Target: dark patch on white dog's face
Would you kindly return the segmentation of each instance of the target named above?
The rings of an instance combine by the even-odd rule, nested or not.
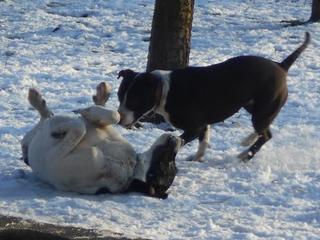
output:
[[[128,127],[135,123],[142,116],[152,110],[156,103],[157,99],[157,90],[159,86],[159,82],[153,74],[149,73],[143,73],[137,74],[130,84],[127,80],[123,85],[122,83],[123,87],[127,87],[127,91],[123,94],[123,89],[119,89],[118,95],[120,103],[119,112],[121,116],[120,124],[124,126]]]
[[[165,139],[164,143],[160,144],[161,145],[156,146],[152,153],[151,164],[147,174],[147,183],[155,189],[157,195],[163,195],[171,185],[178,171],[175,162],[177,152],[181,145],[181,139],[173,136],[168,135],[164,135],[159,139]]]

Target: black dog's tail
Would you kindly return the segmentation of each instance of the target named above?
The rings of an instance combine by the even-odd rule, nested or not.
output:
[[[288,71],[291,66],[296,60],[300,55],[307,47],[310,42],[310,34],[311,33],[307,32],[305,34],[305,39],[302,45],[298,48],[284,60],[280,63],[280,65],[284,70]]]

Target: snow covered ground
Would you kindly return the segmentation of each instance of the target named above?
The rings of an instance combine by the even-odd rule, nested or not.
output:
[[[74,109],[90,105],[95,86],[101,81],[108,81],[115,89],[108,106],[116,109],[118,105],[116,93],[120,81],[116,79],[118,70],[128,68],[145,70],[154,0],[139,0],[133,1],[115,0],[36,0],[22,1],[0,0],[0,210],[1,214],[23,217],[40,221],[99,229],[103,235],[103,230],[110,230],[131,237],[141,236],[153,239],[320,239],[320,33],[320,24],[284,28],[280,20],[301,19],[307,20],[310,14],[309,1],[241,0],[196,0],[190,59],[190,64],[195,66],[217,63],[237,55],[254,54],[281,61],[303,41],[305,31],[310,31],[312,38],[312,43],[290,70],[288,79],[289,99],[272,126],[274,138],[266,144],[250,163],[240,163],[235,156],[244,149],[238,143],[252,131],[249,116],[243,111],[223,123],[215,125],[211,134],[211,145],[206,153],[204,163],[186,162],[186,158],[197,150],[197,142],[192,143],[182,149],[177,158],[178,173],[167,200],[160,200],[135,194],[89,196],[56,191],[35,178],[29,168],[19,159],[21,155],[19,141],[35,122],[38,116],[29,106],[26,97],[29,86],[40,90],[55,113],[69,112]],[[117,127],[122,134],[132,143],[138,152],[144,151],[164,131],[146,123],[145,128],[132,131]]]

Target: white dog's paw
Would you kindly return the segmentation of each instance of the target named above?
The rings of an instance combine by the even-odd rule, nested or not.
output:
[[[96,95],[95,95],[92,97],[95,104],[96,105],[100,105],[104,106],[108,99],[110,95],[111,91],[111,87],[108,83],[104,82],[101,82],[101,83],[97,85],[96,90]]]
[[[40,113],[41,117],[46,118],[53,116],[53,114],[49,108],[47,106],[45,99],[43,99],[41,94],[35,89],[34,88],[30,88],[29,90],[28,97],[29,103]]]
[[[39,109],[45,105],[46,103],[44,99],[43,99],[41,95],[36,89],[32,88],[29,89],[28,98],[29,102],[34,108]]]

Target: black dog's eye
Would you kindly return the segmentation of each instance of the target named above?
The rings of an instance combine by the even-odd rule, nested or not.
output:
[[[66,134],[66,132],[52,132],[51,135],[53,138],[60,139],[64,138]]]

